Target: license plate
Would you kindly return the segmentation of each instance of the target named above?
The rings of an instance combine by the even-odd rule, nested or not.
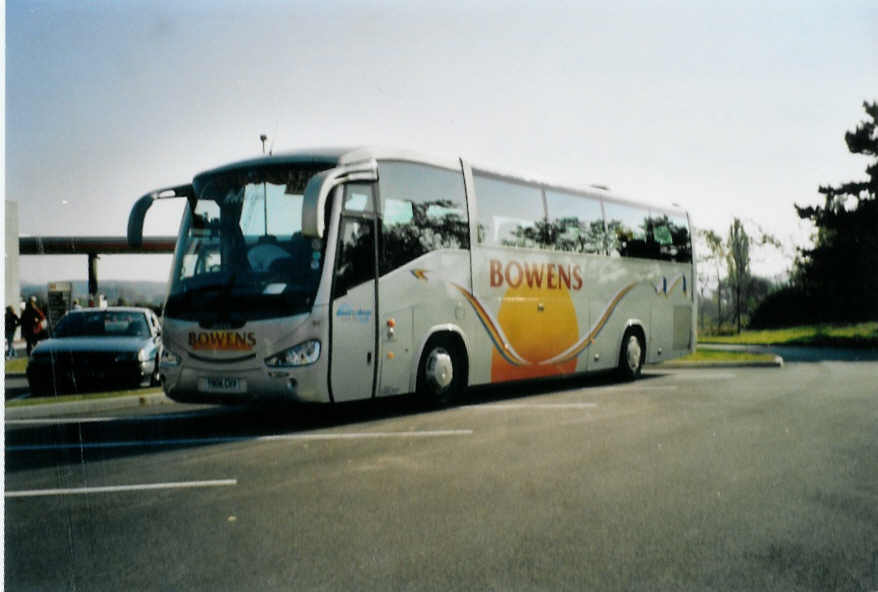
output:
[[[198,387],[199,391],[211,393],[242,393],[246,392],[246,381],[237,377],[204,377],[199,379]]]

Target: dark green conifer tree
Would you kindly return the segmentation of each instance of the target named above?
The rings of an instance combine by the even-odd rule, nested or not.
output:
[[[793,278],[807,300],[809,309],[818,317],[813,321],[858,321],[878,319],[878,197],[878,102],[864,102],[863,106],[869,118],[844,135],[850,153],[865,155],[871,159],[865,171],[869,177],[863,181],[850,182],[835,186],[823,186],[818,189],[826,201],[822,206],[795,206],[799,217],[812,221],[817,231],[813,248],[800,250]]]

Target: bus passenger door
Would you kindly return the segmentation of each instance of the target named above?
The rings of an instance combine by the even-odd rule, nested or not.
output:
[[[377,364],[376,353],[376,262],[375,219],[373,215],[343,215],[340,221],[331,303],[330,388],[334,401],[344,401],[371,397],[374,391],[375,371]]]

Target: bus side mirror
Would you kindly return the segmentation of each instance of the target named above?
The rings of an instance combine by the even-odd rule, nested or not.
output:
[[[143,238],[143,226],[145,217],[148,210],[156,199],[164,199],[185,197],[189,199],[194,199],[194,191],[191,184],[156,190],[143,196],[135,202],[129,215],[127,231],[127,239],[130,247],[137,248],[142,246]]]
[[[305,189],[302,214],[302,234],[307,237],[323,238],[324,233],[324,221],[325,204],[331,190],[336,186],[343,183],[356,181],[373,182],[378,180],[378,166],[376,160],[370,159],[340,166],[336,168],[323,171],[311,177]]]
[[[302,219],[302,234],[307,237],[322,238],[324,229],[323,208],[329,189],[333,183],[331,175],[333,170],[318,173],[311,177],[306,186],[303,198]]]
[[[137,200],[130,213],[128,222],[127,235],[129,246],[136,248],[142,246],[143,225],[146,213],[151,206],[154,200],[153,196],[150,194],[144,196]]]

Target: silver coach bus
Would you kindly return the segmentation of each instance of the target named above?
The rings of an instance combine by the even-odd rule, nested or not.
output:
[[[132,246],[141,243],[144,217],[154,200],[176,198],[187,200],[178,238],[163,319],[164,351],[160,366],[164,392],[177,401],[232,403],[256,399],[332,402],[416,392],[444,402],[470,385],[615,369],[625,379],[638,377],[644,364],[670,359],[694,350],[695,275],[688,215],[678,208],[645,204],[620,198],[600,189],[565,187],[473,167],[465,161],[427,158],[403,151],[362,148],[302,151],[241,161],[196,175],[191,183],[151,192],[136,202],[129,217],[128,234]]]

